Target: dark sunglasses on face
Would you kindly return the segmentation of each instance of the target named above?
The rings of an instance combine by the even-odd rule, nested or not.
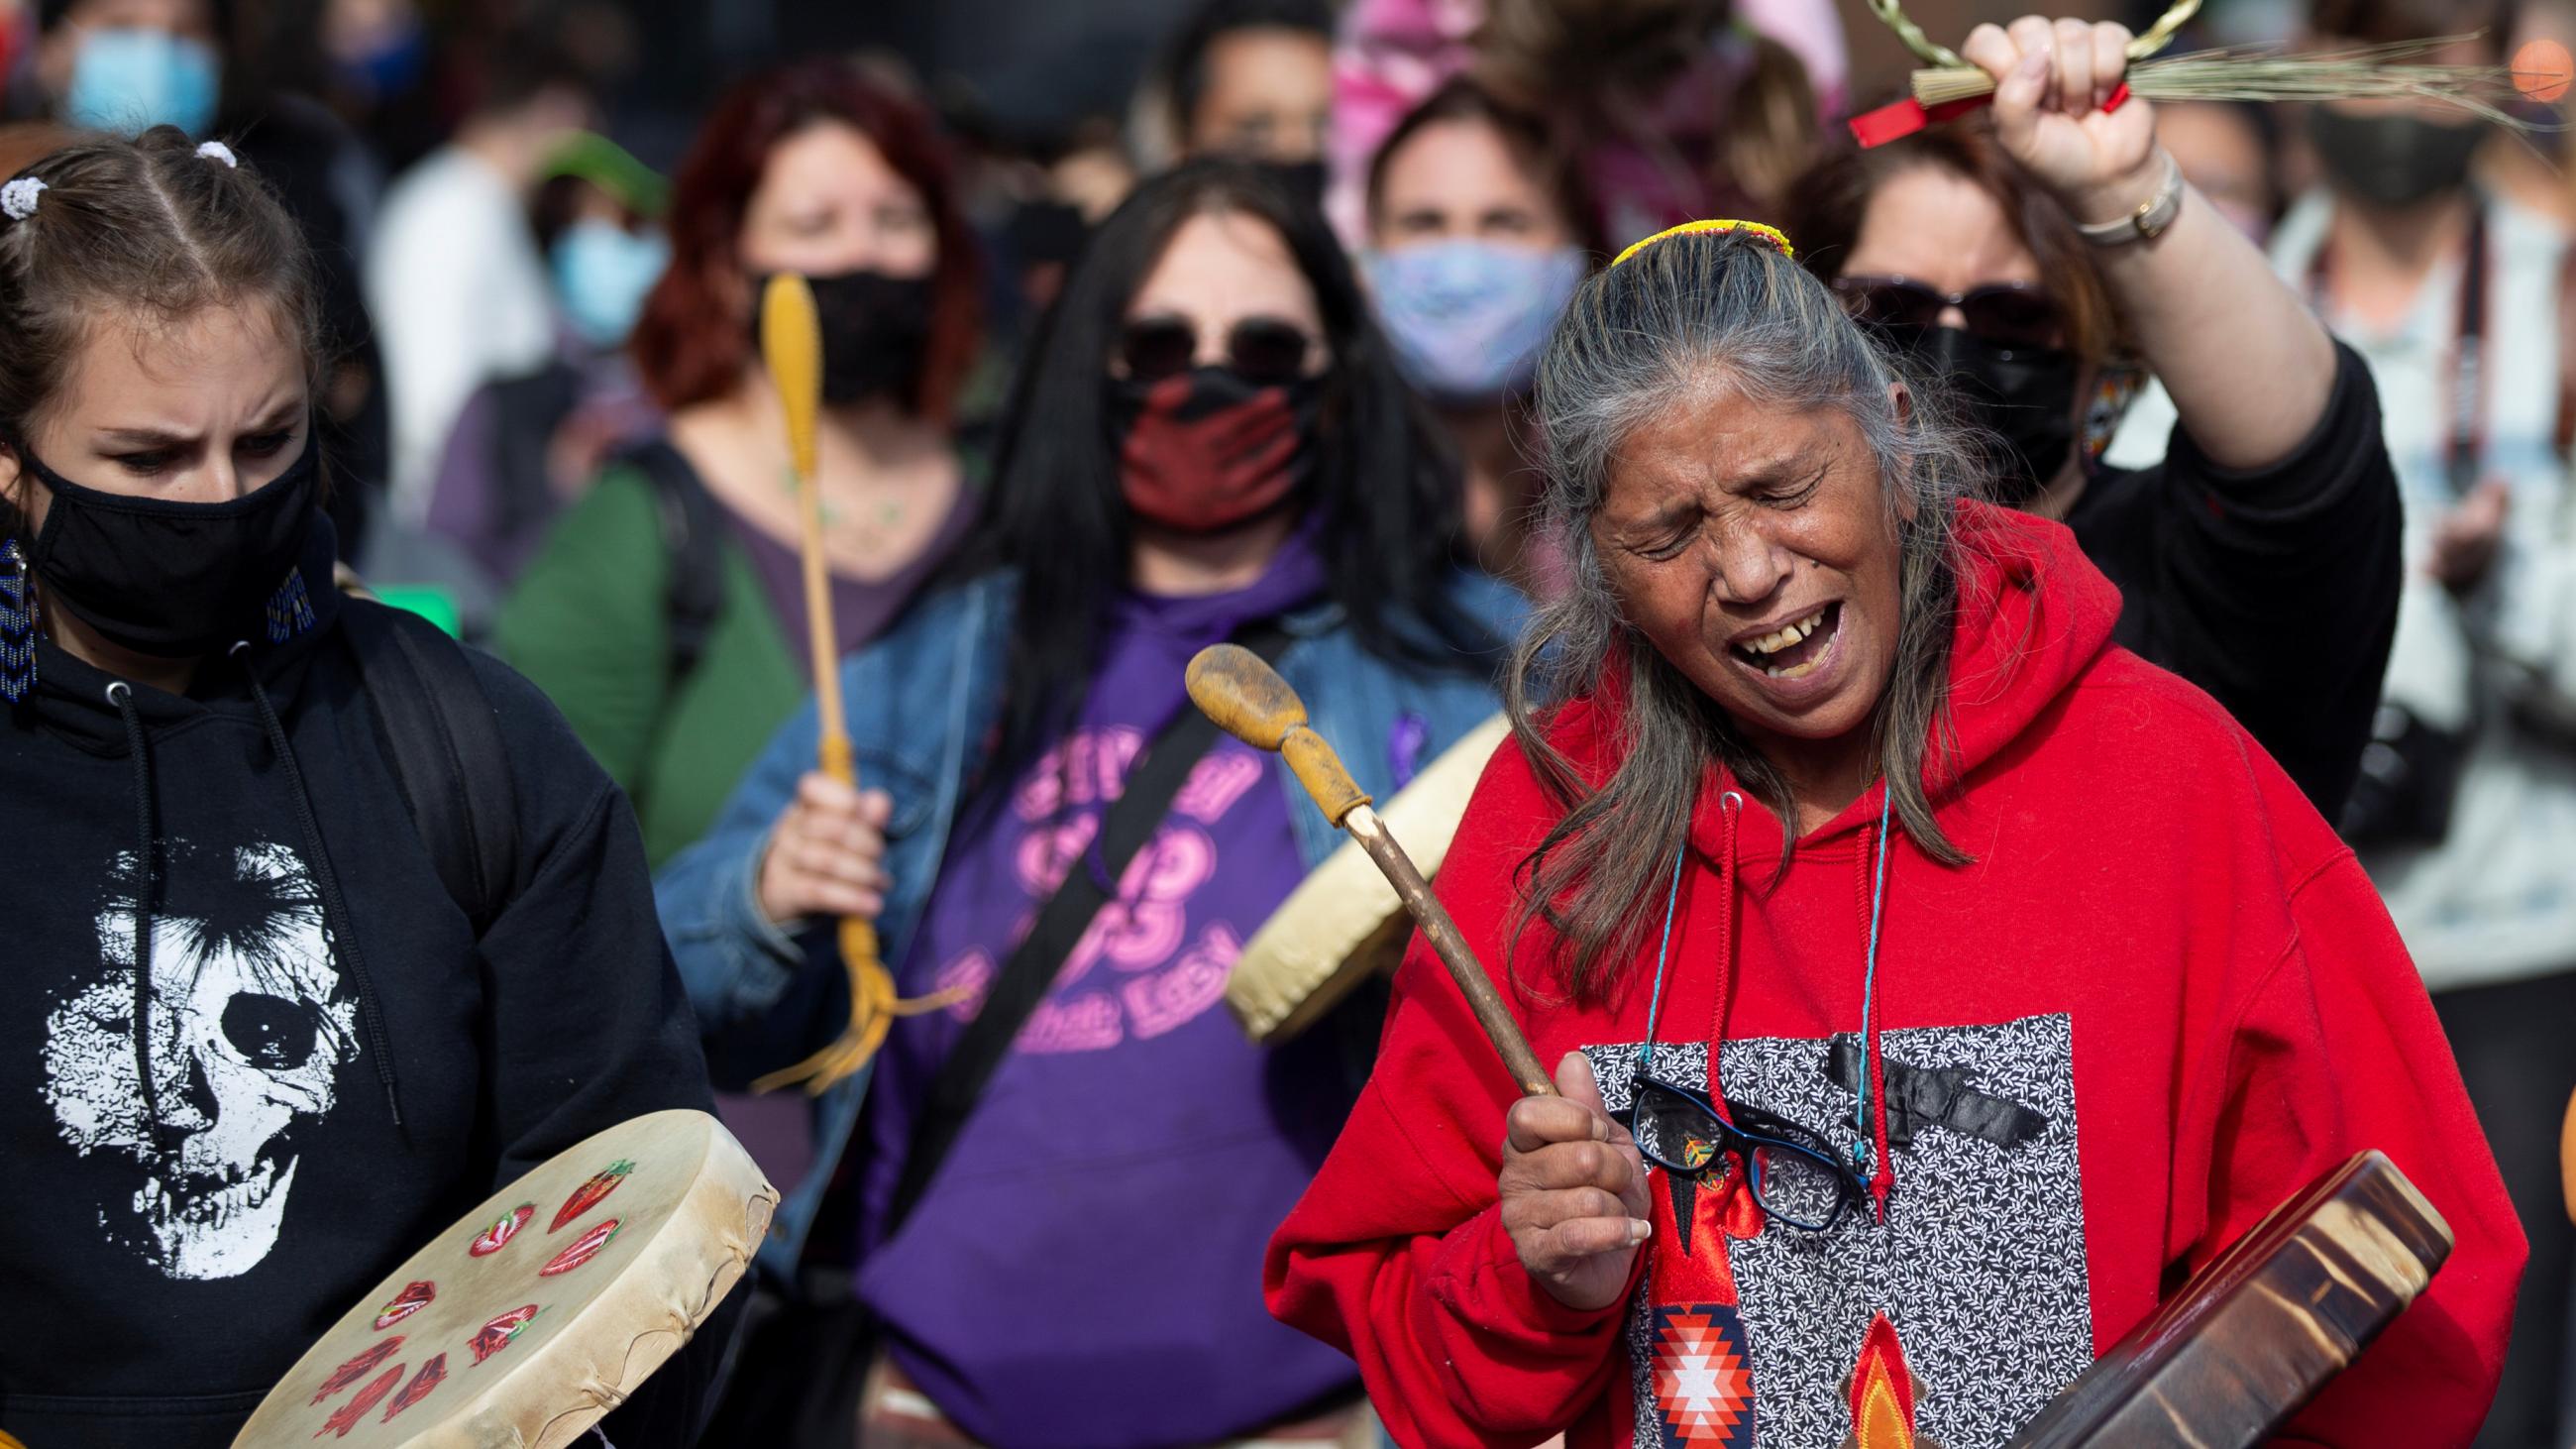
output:
[[[1303,376],[1316,339],[1303,328],[1277,317],[1250,316],[1237,321],[1226,335],[1227,363],[1248,382],[1263,386],[1289,384]],[[1198,353],[1199,333],[1195,323],[1180,317],[1151,317],[1128,322],[1120,333],[1119,354],[1131,379],[1147,383],[1159,382],[1192,370]]]
[[[1722,1116],[1705,1095],[1643,1073],[1633,1081],[1630,1105],[1613,1115],[1629,1129],[1644,1158],[1670,1173],[1695,1176],[1726,1170],[1730,1158],[1742,1165],[1752,1195],[1765,1214],[1798,1229],[1828,1232],[1864,1193],[1859,1179],[1820,1135],[1773,1113],[1731,1102]]]
[[[1960,311],[1968,333],[1984,341],[2010,348],[2062,348],[2063,318],[2060,309],[2043,289],[2028,283],[1982,284],[1963,293],[1945,294],[1913,279],[1895,276],[1843,276],[1833,283],[1847,310],[1859,320],[1884,328],[1908,346],[1939,325],[1942,311],[1954,307]]]

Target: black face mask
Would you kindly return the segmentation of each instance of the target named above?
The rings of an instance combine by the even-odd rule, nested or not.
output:
[[[2408,114],[2350,115],[2326,105],[2315,105],[2308,112],[2308,132],[2322,166],[2334,184],[2365,202],[2391,208],[2408,206],[2466,185],[2473,154],[2487,133],[2484,123],[2443,124]]]
[[[29,560],[51,603],[57,604],[119,647],[152,656],[177,659],[202,655],[239,638],[296,565],[316,512],[319,448],[309,436],[301,454],[282,474],[254,491],[223,503],[189,503],[100,492],[62,477],[22,447],[16,456],[52,495],[50,505]]]
[[[1320,160],[1302,162],[1261,162],[1261,169],[1283,187],[1300,205],[1320,212],[1324,202],[1328,180],[1327,164]]]
[[[2005,348],[1955,327],[1934,327],[1914,344],[1913,351],[1935,377],[1950,385],[1965,414],[1963,421],[2001,437],[2005,451],[1995,459],[1994,500],[2014,507],[2027,503],[2061,472],[2074,445],[2076,364],[2072,355],[2062,350],[2032,347]]]
[[[888,396],[909,406],[915,403],[933,319],[933,292],[930,278],[897,278],[869,270],[857,270],[833,276],[807,278],[816,303],[822,348],[822,397],[827,404],[844,405],[874,396]],[[752,326],[755,348],[760,345],[758,310],[755,306]],[[763,295],[767,278],[754,278],[753,296]]]

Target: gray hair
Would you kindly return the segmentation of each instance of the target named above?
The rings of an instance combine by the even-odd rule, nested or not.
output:
[[[1938,421],[1935,390],[1910,388],[1912,407],[1899,407],[1889,385],[1904,380],[1892,358],[1823,285],[1767,241],[1743,232],[1684,234],[1657,242],[1587,281],[1571,301],[1539,359],[1532,405],[1546,465],[1538,533],[1562,549],[1572,577],[1562,594],[1541,608],[1513,657],[1505,688],[1514,734],[1543,786],[1569,811],[1524,862],[1513,944],[1532,920],[1544,921],[1565,947],[1565,980],[1577,1000],[1601,1000],[1617,967],[1635,955],[1686,836],[1698,792],[1711,764],[1723,764],[1796,835],[1789,784],[1722,711],[1628,621],[1608,585],[1591,531],[1621,444],[1642,421],[1673,408],[1703,406],[1713,385],[1766,410],[1838,409],[1853,420],[1875,460],[1900,544],[1900,621],[1893,675],[1874,717],[1875,757],[1904,830],[1929,857],[1954,865],[1967,859],[1934,822],[1932,793],[1955,781],[1926,784],[1926,754],[1949,751],[1949,655],[1957,582],[1955,508],[1980,473],[1970,444]],[[1611,778],[1597,789],[1543,735],[1541,711],[1607,685],[1625,694]]]

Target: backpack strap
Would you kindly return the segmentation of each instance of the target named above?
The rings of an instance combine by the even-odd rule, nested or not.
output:
[[[463,646],[423,618],[367,599],[343,600],[341,637],[353,654],[405,802],[445,887],[481,936],[513,896],[519,884],[517,794],[495,708],[483,690]]]
[[[654,489],[669,575],[666,605],[672,687],[688,677],[703,656],[723,605],[725,519],[694,466],[666,439],[655,438],[628,450],[618,460],[641,471]]]
[[[1173,719],[1158,733],[1106,809],[1094,839],[1099,853],[1076,861],[990,983],[983,1001],[930,1082],[883,1224],[881,1242],[892,1242],[930,1187],[1025,1024],[1048,995],[1061,968],[1100,911],[1111,900],[1131,861],[1159,828],[1180,788],[1218,739],[1218,727],[1201,709],[1184,699]],[[1267,620],[1239,633],[1235,640],[1265,661],[1275,661],[1290,640],[1285,627]]]

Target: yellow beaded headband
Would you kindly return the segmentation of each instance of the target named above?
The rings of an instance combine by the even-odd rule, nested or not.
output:
[[[1683,223],[1653,234],[1628,246],[1609,264],[1613,269],[1653,244],[1679,235],[1741,231],[1763,240],[1773,247],[1785,258],[1795,260],[1795,251],[1788,238],[1778,229],[1760,223],[1727,219],[1706,219]]]

